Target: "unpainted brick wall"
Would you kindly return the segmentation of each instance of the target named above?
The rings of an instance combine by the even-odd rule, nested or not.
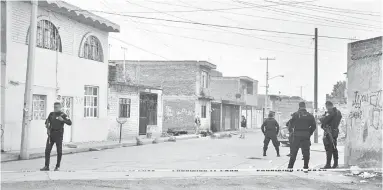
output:
[[[164,116],[163,131],[165,132],[169,130],[167,129],[181,130],[185,130],[189,132],[195,132],[195,127],[194,123],[195,115],[195,99],[192,98],[186,99],[168,98],[164,98]]]
[[[227,78],[215,77],[211,77],[211,95],[215,98],[213,99],[222,100],[220,99],[224,100],[237,101],[236,94],[239,93],[239,79],[237,78]]]
[[[164,95],[173,95],[192,96],[196,94],[196,77],[199,70],[196,64],[172,64],[174,63],[166,64],[162,63],[154,64],[145,64],[145,62],[139,62],[137,65],[133,62],[128,62],[125,66],[125,77],[128,82],[145,85],[151,86],[162,87]],[[117,81],[124,82],[123,64],[117,64]]]
[[[348,68],[347,72],[348,80],[348,89],[347,93],[348,99],[348,109],[349,111],[347,121],[347,132],[345,154],[345,163],[348,165],[358,165],[361,167],[382,167],[382,116],[382,59],[382,37],[355,42],[348,45]]]

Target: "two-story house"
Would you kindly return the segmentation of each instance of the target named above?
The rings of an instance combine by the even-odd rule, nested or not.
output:
[[[119,26],[105,19],[86,11],[80,11],[80,8],[61,1],[48,1],[38,0],[37,32],[33,86],[33,107],[31,124],[29,130],[29,148],[45,147],[47,137],[44,122],[48,115],[53,109],[54,102],[62,102],[63,110],[73,121],[73,126],[65,126],[64,142],[81,142],[106,140],[108,129],[107,120],[108,50],[108,32],[119,32]],[[2,93],[1,104],[4,109],[2,120],[4,136],[4,150],[16,150],[20,148],[23,111],[23,104],[26,74],[31,14],[32,5],[30,1],[6,1],[4,5],[6,6],[6,58],[5,65],[2,69],[1,83],[4,90]]]
[[[159,87],[163,90],[162,94],[163,108],[163,123],[162,127],[165,133],[168,129],[177,130],[185,130],[189,132],[195,132],[195,117],[198,116],[201,118],[201,128],[209,129],[210,127],[211,100],[210,89],[210,74],[211,70],[216,68],[215,65],[205,61],[125,61],[119,60],[115,60],[110,62],[120,68],[115,70],[123,72],[118,74],[120,76],[118,81],[123,82],[128,82],[134,84],[149,86],[155,86]]]
[[[257,103],[258,85],[258,81],[253,79],[249,77],[225,77],[220,73],[216,71],[212,73],[215,75],[211,77],[211,93],[214,99],[212,105],[212,116],[211,120],[212,124],[212,130],[217,131],[238,130],[240,126],[241,116],[245,116],[247,123],[247,128],[255,128],[258,124],[257,120],[258,112],[256,109]]]

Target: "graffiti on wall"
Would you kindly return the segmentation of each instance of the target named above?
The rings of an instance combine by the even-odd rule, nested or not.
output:
[[[164,120],[166,121],[171,120],[182,120],[184,115],[194,117],[194,112],[192,110],[188,110],[184,108],[180,109],[175,109],[170,106],[165,106]]]
[[[348,115],[350,122],[350,127],[356,127],[362,134],[364,143],[368,136],[368,130],[371,129],[379,130],[382,129],[382,101],[381,103],[382,90],[378,90],[373,92],[361,93],[357,91],[354,92],[354,96],[351,98],[352,102],[351,107],[351,111]]]

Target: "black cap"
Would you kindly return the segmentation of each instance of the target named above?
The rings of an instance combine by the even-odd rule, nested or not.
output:
[[[330,101],[326,101],[325,105],[328,106],[333,106],[333,103]]]
[[[300,102],[299,104],[299,108],[306,108],[306,106],[305,102]]]

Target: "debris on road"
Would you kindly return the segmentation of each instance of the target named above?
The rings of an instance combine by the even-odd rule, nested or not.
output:
[[[361,168],[360,168],[357,166],[351,166],[350,170],[353,175],[360,175],[358,174],[362,173]]]
[[[367,179],[372,178],[377,176],[378,175],[374,173],[364,172],[359,175],[359,176],[365,179]]]

